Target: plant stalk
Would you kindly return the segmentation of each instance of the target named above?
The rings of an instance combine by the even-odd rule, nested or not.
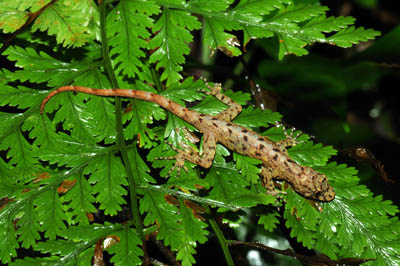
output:
[[[122,112],[121,97],[115,97],[116,128],[117,138],[117,142],[119,146],[122,159],[124,164],[129,185],[130,197],[133,218],[136,230],[142,242],[143,250],[144,254],[143,265],[149,265],[149,258],[147,254],[146,242],[142,223],[139,212],[137,197],[137,190],[135,181],[133,176],[133,172],[129,160],[127,152],[125,140],[123,132],[122,116]],[[111,59],[110,59],[107,41],[106,30],[105,1],[100,2],[100,24],[101,30],[102,50],[104,62],[104,66],[113,88],[119,88],[118,82],[111,64]]]
[[[216,235],[222,249],[228,266],[234,266],[234,263],[231,255],[229,250],[228,243],[223,234],[217,223],[212,215],[211,211],[209,207],[207,207],[207,212],[210,216],[210,218],[208,220],[212,228]]]

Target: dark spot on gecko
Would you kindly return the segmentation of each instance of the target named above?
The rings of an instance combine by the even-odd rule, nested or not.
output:
[[[278,153],[280,152],[280,150],[275,148],[273,148],[273,152],[274,151]]]
[[[201,124],[203,121],[203,120],[204,119],[200,118],[198,119]]]
[[[295,162],[293,160],[289,159],[287,161],[293,164],[295,164]]]
[[[261,156],[261,153],[257,152],[255,152],[255,155],[259,157]]]
[[[248,131],[248,130],[244,128],[245,129],[242,129],[243,134],[244,133],[247,133]]]
[[[203,116],[201,117],[205,116],[205,114],[201,114],[198,116]]]
[[[259,137],[258,139],[259,141],[263,141],[266,140],[262,137]]]
[[[292,175],[293,173],[293,172],[291,168],[289,166],[287,169],[288,173],[289,171]]]
[[[229,121],[226,125],[230,127],[231,125],[232,127],[232,125]]]
[[[247,135],[244,135],[243,138],[246,143],[248,140],[248,139]]]
[[[225,98],[225,96],[223,94],[221,97],[221,100],[224,100]]]
[[[216,123],[212,123],[213,126],[217,128],[218,128],[218,125]]]
[[[278,157],[278,155],[276,153],[273,157],[273,160],[276,161],[277,161]]]
[[[262,144],[260,144],[259,147],[260,150],[263,150],[264,149],[264,145]]]
[[[284,165],[288,168],[289,168],[289,163],[288,165],[287,161],[284,161]]]
[[[216,121],[214,120],[219,120],[215,117],[211,117],[213,118],[210,120]]]
[[[232,134],[232,130],[229,128],[228,127],[228,131],[230,135]]]

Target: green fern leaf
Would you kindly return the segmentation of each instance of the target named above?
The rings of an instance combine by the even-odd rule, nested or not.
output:
[[[350,25],[354,23],[355,19],[349,16],[347,17],[330,17],[326,18],[325,14],[312,19],[308,22],[302,27],[302,32],[307,36],[309,36],[309,41],[320,41],[324,42],[326,36],[322,33],[328,33],[346,28]]]
[[[278,23],[287,22],[302,22],[314,17],[325,14],[325,13],[328,9],[328,7],[320,5],[305,5],[301,4],[293,5],[295,4],[290,4],[286,6],[287,7],[279,10],[276,15],[274,15],[272,19],[273,21]]]
[[[41,149],[41,153],[36,155],[42,160],[47,161],[51,164],[55,164],[56,163],[60,166],[66,165],[72,167],[79,166],[83,166],[82,161],[87,162],[96,157],[97,156],[101,156],[102,154],[107,152],[107,149],[97,145],[91,145],[88,143],[78,142],[73,139],[67,135],[61,132],[57,134],[56,133],[52,134],[52,139],[50,143],[54,146],[49,146],[45,149]]]
[[[204,94],[199,90],[204,90],[207,88],[202,80],[194,81],[193,77],[188,77],[181,82],[172,84],[168,89],[160,93],[162,95],[181,105],[185,105],[185,102],[192,102],[204,98]]]
[[[235,168],[232,163],[221,165],[215,163],[205,178],[207,182],[209,182],[212,187],[212,189],[209,194],[210,199],[218,199],[228,203],[244,207],[250,207],[255,206],[258,204],[263,204],[267,205],[273,203],[275,199],[271,196],[263,193],[256,193],[246,188],[250,183],[245,179],[242,176]]]
[[[14,185],[15,180],[11,179],[13,169],[10,167],[1,159],[0,162],[0,198],[2,199],[7,197],[12,197],[16,189]]]
[[[195,263],[195,260],[193,256],[196,252],[195,252],[196,242],[205,243],[207,240],[208,231],[204,229],[208,225],[194,217],[192,211],[188,208],[184,204],[183,200],[180,200],[180,213],[182,217],[182,222],[184,229],[184,235],[182,243],[180,247],[178,248],[177,259],[182,261],[182,265],[191,265]]]
[[[178,222],[177,208],[174,206],[166,202],[163,196],[163,194],[155,192],[150,191],[146,191],[143,198],[140,202],[140,211],[142,214],[146,214],[144,221],[144,225],[148,225],[152,224],[156,222],[159,226],[159,231],[157,237],[158,240],[163,240],[165,245],[170,246],[175,251],[181,244],[183,230],[182,225]]]
[[[0,261],[5,264],[9,263],[11,260],[11,258],[16,256],[17,254],[16,250],[19,246],[18,242],[17,242],[13,225],[12,221],[7,218],[6,219],[2,217],[0,220]]]
[[[117,64],[117,71],[129,77],[135,77],[137,74],[143,81],[144,77],[141,73],[146,66],[140,59],[146,56],[143,49],[147,47],[147,39],[151,36],[147,28],[153,27],[153,21],[150,17],[151,15],[160,13],[159,7],[150,1],[129,1],[125,0],[119,2],[117,6],[115,6],[107,17],[108,35],[109,33],[110,39],[109,43],[113,48],[111,51],[111,56],[115,56],[115,64]]]
[[[233,158],[236,163],[236,168],[240,171],[243,176],[245,176],[250,183],[253,184],[259,183],[260,179],[259,175],[260,171],[260,167],[261,162],[260,160],[241,155],[237,153],[233,153]]]
[[[93,58],[89,61],[85,63],[66,63],[53,58],[41,50],[38,54],[34,49],[29,47],[25,49],[17,46],[13,47],[9,47],[3,54],[7,55],[9,60],[14,61],[17,67],[23,68],[23,70],[19,70],[6,74],[7,78],[12,80],[29,81],[34,83],[47,82],[49,86],[60,86],[68,84],[77,77],[92,67],[93,63],[97,58]]]
[[[286,139],[285,133],[284,132],[284,128],[282,127],[272,127],[270,128],[261,134],[262,135],[268,137],[270,140],[275,142],[280,141]]]
[[[85,94],[74,94],[70,92],[66,92],[59,95],[49,102],[49,108],[54,108],[53,104],[59,105],[59,103],[63,103],[56,113],[53,122],[56,123],[62,123],[64,129],[71,132],[71,137],[81,141],[94,144],[96,140],[93,133],[98,132],[98,129],[93,131],[93,127],[99,122],[93,122],[97,120],[94,113],[99,111],[99,109],[94,112],[88,112],[89,106],[84,102],[89,98],[97,96],[89,96]]]
[[[37,18],[32,26],[32,31],[47,31],[49,35],[56,35],[56,41],[64,46],[80,47],[88,41],[93,39],[96,31],[96,26],[93,22],[98,16],[98,10],[94,2],[90,1],[84,1],[62,0],[56,2],[52,5],[44,10]]]
[[[380,35],[380,33],[371,29],[366,30],[362,27],[356,28],[354,26],[347,28],[340,31],[335,34],[327,39],[328,42],[337,46],[345,48],[350,47],[354,44],[357,44],[363,41],[367,41],[371,39],[374,39],[375,37]]]
[[[141,241],[138,236],[135,230],[134,230],[128,226],[124,226],[122,230],[113,234],[120,238],[120,242],[106,250],[114,256],[109,260],[115,264],[113,265],[122,265],[120,266],[129,265],[141,265],[142,263],[140,256],[143,256],[143,251],[139,246],[141,245]]]
[[[210,48],[214,52],[217,48],[221,50],[225,53],[231,56],[241,54],[240,50],[235,46],[239,46],[239,42],[236,37],[232,34],[225,32],[225,30],[233,29],[233,24],[237,29],[237,24],[229,19],[224,19],[220,14],[228,8],[233,1],[231,0],[219,0],[212,2],[207,1],[203,0],[197,0],[195,1],[189,1],[189,4],[193,5],[194,8],[198,8],[200,12],[199,13],[203,15],[204,22],[203,23],[203,45]]]
[[[299,144],[290,148],[288,152],[291,158],[301,165],[308,166],[318,166],[325,165],[330,157],[331,155],[336,155],[337,151],[332,148],[332,146],[327,146],[323,147],[321,143],[315,144],[311,141],[307,141],[309,142]]]
[[[28,10],[31,8],[31,12],[33,12],[31,6],[31,1],[18,0],[14,1],[0,1],[0,29],[2,29],[4,33],[12,33],[16,31],[22,27],[29,18]]]
[[[38,222],[38,218],[32,203],[31,201],[27,201],[23,206],[21,210],[20,209],[19,219],[17,223],[18,226],[17,233],[19,236],[17,241],[23,242],[21,246],[25,248],[29,248],[36,245],[36,240],[40,240],[40,233],[39,235],[40,226]]]
[[[128,184],[125,175],[121,161],[109,152],[107,154],[91,162],[85,169],[86,174],[92,173],[90,177],[89,182],[93,185],[92,194],[97,194],[96,201],[100,203],[100,209],[103,210],[106,215],[116,215],[122,208],[120,206],[126,202],[123,196],[127,194],[126,190],[123,186]]]
[[[199,112],[211,115],[216,115],[227,108],[228,107],[213,96],[208,96],[205,98],[198,104],[192,108],[191,109]],[[250,100],[250,94],[241,92],[242,91],[234,92],[230,90],[229,90],[225,92],[224,93],[224,94],[240,105],[244,105],[246,102]]]
[[[179,249],[177,253],[176,259],[182,261],[182,265],[186,266],[190,266],[194,264],[195,264],[196,261],[192,255],[196,253],[195,248],[195,246],[193,242],[192,243],[185,241],[183,241],[183,244]]]
[[[135,182],[137,182],[137,184],[150,183],[157,183],[155,179],[150,175],[149,174],[150,169],[146,163],[142,158],[139,153],[136,147],[137,146],[132,146],[132,148],[128,150],[128,154],[129,158],[132,163],[132,167],[134,172],[133,174],[135,179]]]
[[[258,109],[254,109],[253,107],[249,107],[245,109],[244,109],[234,121],[236,123],[245,127],[253,128],[258,127],[264,127],[268,125],[268,124],[272,124],[280,120],[282,116],[282,115],[276,112],[272,112],[272,111],[268,109],[264,110]]]
[[[358,185],[358,178],[354,175],[358,172],[353,168],[348,168],[344,165],[338,165],[335,163],[331,163],[326,166],[315,168],[319,171],[327,175],[337,194],[335,201],[328,204],[324,204],[323,211],[324,219],[322,225],[317,229],[320,235],[335,241],[337,246],[340,248],[338,253],[343,257],[351,257],[376,258],[375,265],[394,265],[393,261],[399,261],[400,257],[395,251],[400,231],[400,224],[397,218],[390,218],[390,215],[394,215],[399,212],[398,208],[389,201],[382,201],[382,197],[372,197],[371,192],[364,186]],[[319,246],[329,254],[325,247]]]
[[[285,225],[289,228],[291,228],[291,237],[296,237],[298,241],[302,242],[305,247],[312,248],[315,244],[316,239],[315,232],[320,218],[320,214],[314,207],[307,203],[305,199],[290,189],[287,192],[287,196],[286,198],[287,202],[285,206],[284,217],[286,221]]]
[[[12,87],[8,86],[2,86],[0,93],[0,106],[4,106],[7,105],[12,106],[16,106],[22,109],[39,105],[43,98],[43,93],[37,90],[33,90],[29,88],[21,86],[17,88]]]
[[[10,264],[10,265],[15,266],[46,266],[57,265],[55,264],[60,260],[53,257],[54,258],[40,258],[26,257],[23,259],[17,259],[11,263]]]
[[[204,24],[203,43],[209,47],[213,50],[219,49],[229,56],[239,56],[241,53],[240,49],[236,47],[241,45],[236,36],[225,31],[229,31],[236,30],[240,29],[239,25],[231,21],[212,17],[209,18],[205,17]]]
[[[67,202],[70,209],[70,211],[67,215],[80,224],[88,224],[89,220],[88,219],[87,214],[96,212],[96,208],[92,205],[95,201],[95,199],[91,193],[91,187],[89,183],[83,175],[81,172],[77,175],[73,177],[76,178],[76,182],[70,191],[68,191],[64,197],[64,202]]]
[[[180,199],[180,209],[179,207],[181,218],[182,216],[182,223],[184,227],[185,234],[188,239],[189,243],[190,241],[194,242],[198,242],[202,244],[206,242],[207,240],[208,231],[203,228],[207,228],[207,224],[198,219],[199,218],[194,217],[192,210],[185,206],[185,205],[182,199]]]
[[[35,249],[36,250],[42,253],[49,253],[53,255],[58,255],[55,257],[53,256],[49,262],[49,265],[55,265],[53,266],[64,265],[76,265],[79,261],[79,257],[76,257],[76,251],[81,249],[82,247],[87,248],[87,243],[78,242],[72,241],[68,241],[61,239],[57,240],[49,240],[45,242],[39,242]]]
[[[56,236],[60,235],[61,231],[66,229],[66,224],[65,226],[64,220],[66,220],[66,217],[62,210],[61,201],[58,194],[57,190],[53,189],[46,192],[39,196],[34,202],[36,206],[36,210],[38,217],[41,222],[41,230],[45,232],[45,236],[51,240],[56,239]]]
[[[268,38],[273,36],[275,34],[271,31],[269,31],[253,25],[261,24],[264,16],[268,15],[274,10],[283,8],[282,3],[285,1],[279,0],[255,0],[251,1],[241,1],[232,9],[229,12],[232,17],[239,21],[248,21],[252,23],[246,24],[242,24],[241,27],[243,29],[244,39],[244,46],[248,43],[250,39],[261,38]]]
[[[189,31],[200,28],[200,24],[195,17],[184,11],[165,8],[164,9],[162,14],[153,27],[153,33],[157,33],[155,37],[149,43],[150,48],[155,50],[150,57],[149,63],[156,63],[156,69],[165,68],[161,75],[160,80],[162,81],[166,80],[168,86],[178,81],[182,78],[179,72],[183,70],[181,65],[185,60],[184,55],[188,54],[190,50],[188,45],[192,40],[192,36]]]
[[[15,129],[12,133],[4,138],[0,144],[0,150],[8,150],[6,158],[10,159],[7,164],[16,166],[15,169],[15,173],[19,180],[27,179],[32,177],[34,173],[38,170],[37,168],[38,162],[36,158],[37,147],[33,146],[27,141],[22,133],[19,129]]]
[[[276,228],[279,223],[279,221],[277,218],[279,215],[279,213],[275,211],[274,212],[261,215],[258,221],[258,224],[263,224],[266,231],[273,232]]]

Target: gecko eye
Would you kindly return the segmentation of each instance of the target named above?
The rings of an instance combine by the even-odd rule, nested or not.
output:
[[[322,197],[322,192],[319,191],[319,192],[314,193],[314,198],[319,199],[323,198]]]

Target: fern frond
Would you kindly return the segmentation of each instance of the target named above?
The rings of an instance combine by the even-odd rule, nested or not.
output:
[[[159,80],[163,81],[166,80],[168,86],[180,80],[182,77],[179,73],[183,69],[181,65],[185,62],[184,55],[188,54],[190,50],[188,44],[192,41],[193,37],[189,32],[195,29],[199,29],[201,25],[193,15],[185,11],[164,8],[163,13],[162,14],[153,27],[153,33],[156,33],[155,37],[150,41],[149,46],[151,49],[155,49],[149,59],[149,63],[156,63],[156,69],[164,68]]]
[[[110,152],[92,161],[85,169],[86,174],[92,173],[88,183],[94,184],[92,191],[92,194],[96,194],[96,201],[100,203],[100,209],[103,210],[106,215],[115,215],[122,209],[121,205],[126,203],[125,199],[122,197],[128,193],[123,186],[128,184],[125,175],[121,161]]]
[[[60,0],[62,1],[57,1],[52,5],[44,10],[38,17],[33,24],[32,29],[33,32],[38,31],[47,31],[49,35],[55,35],[57,42],[67,47],[71,46],[74,47],[81,47],[90,40],[94,39],[96,31],[98,31],[98,27],[95,21],[98,20],[98,9],[93,1],[86,1]]]
[[[139,59],[147,56],[143,50],[148,47],[146,39],[150,38],[150,33],[147,28],[153,28],[153,19],[149,16],[157,14],[160,12],[160,8],[151,1],[128,1],[124,0],[119,2],[107,16],[107,27],[110,40],[108,41],[113,48],[111,51],[111,56],[115,56],[115,64],[117,64],[117,71],[129,77],[135,77],[137,74],[141,80],[146,79],[142,72],[144,71],[148,72],[150,71],[146,65]]]

